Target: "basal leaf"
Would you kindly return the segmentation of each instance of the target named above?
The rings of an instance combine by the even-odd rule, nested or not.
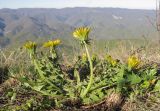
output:
[[[160,79],[156,84],[154,90],[155,91],[160,91]]]
[[[14,101],[16,99],[16,95],[18,94],[14,93],[13,94],[11,98],[11,101]]]
[[[143,88],[147,89],[150,85],[150,84],[148,81],[144,81],[142,85],[140,86]]]
[[[128,77],[128,79],[131,83],[132,84],[137,84],[141,82],[141,79],[138,75],[134,74],[130,74],[132,75],[128,75],[127,79]]]
[[[80,78],[79,73],[75,68],[74,72],[74,76],[76,79],[78,85],[80,82]]]
[[[99,99],[99,97],[97,95],[93,94],[91,94],[90,97],[93,101],[98,101]]]
[[[31,88],[37,91],[40,91],[43,87],[45,85],[40,85],[36,86],[34,86]]]

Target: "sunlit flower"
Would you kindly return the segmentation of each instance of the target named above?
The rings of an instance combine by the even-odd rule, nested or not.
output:
[[[75,31],[73,32],[73,36],[78,39],[82,41],[87,41],[88,40],[88,36],[90,31],[90,28],[86,27],[82,27],[75,29]]]
[[[151,80],[149,82],[150,84],[154,84],[156,81],[156,79]]]
[[[87,54],[85,53],[82,54],[82,59],[83,61],[87,61]]]
[[[36,43],[31,41],[29,41],[25,43],[23,47],[27,49],[34,49],[36,47]]]
[[[106,55],[105,59],[106,59],[108,63],[110,63],[113,67],[116,66],[118,61],[113,59],[110,55]]]
[[[134,67],[136,69],[140,63],[140,60],[135,56],[131,56],[129,57],[127,63],[128,61],[128,67],[133,69]]]
[[[108,62],[112,60],[112,57],[110,55],[106,55],[105,58],[105,60],[109,61]]]
[[[49,47],[53,46],[53,42],[51,41],[47,41],[49,42],[45,42],[43,45],[43,47]]]
[[[96,53],[95,55],[94,53],[91,58],[93,60],[91,61],[96,61],[97,57]]]
[[[116,66],[117,62],[116,60],[112,60],[111,63],[112,66]]]
[[[54,41],[54,45],[56,46],[60,44],[62,42],[58,39],[57,39],[55,40]]]
[[[62,42],[58,39],[54,40],[51,41],[50,39],[49,41],[44,43],[43,46],[44,47],[46,48],[51,47],[55,47],[61,43]]]

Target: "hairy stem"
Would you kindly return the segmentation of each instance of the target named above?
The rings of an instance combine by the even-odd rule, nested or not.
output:
[[[87,86],[87,87],[82,95],[82,98],[86,96],[86,95],[89,91],[93,83],[93,66],[90,55],[88,50],[87,45],[85,41],[83,41],[87,55],[90,66],[90,75],[89,82]]]

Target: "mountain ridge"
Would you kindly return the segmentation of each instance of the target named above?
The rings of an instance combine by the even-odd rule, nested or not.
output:
[[[132,9],[116,8],[90,8],[79,7],[75,8],[64,8],[60,9],[50,8],[30,8],[8,9],[0,9],[0,39],[4,39],[6,42],[5,38],[9,39],[10,42],[17,41],[22,42],[29,39],[35,39],[42,38],[45,36],[51,35],[53,39],[54,38],[58,37],[63,38],[67,38],[71,36],[71,32],[73,31],[75,27],[86,26],[90,26],[93,30],[94,31],[90,34],[97,39],[116,39],[123,38],[121,39],[129,38],[133,39],[142,37],[144,35],[148,37],[152,37],[156,35],[155,30],[151,24],[149,23],[148,18],[152,21],[156,20],[155,19],[155,10]]]

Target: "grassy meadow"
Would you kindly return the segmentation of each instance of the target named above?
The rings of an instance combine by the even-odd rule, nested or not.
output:
[[[89,34],[91,30],[85,26],[81,28],[77,28],[73,33],[73,39],[65,40],[56,39],[47,41],[43,40],[40,42],[29,41],[21,44],[21,48],[17,46],[13,47],[7,47],[0,50],[0,111],[69,111],[67,110],[74,111],[158,111],[160,108],[160,76],[159,72],[160,68],[160,45],[156,40],[146,39],[138,39],[100,40],[92,39]]]

